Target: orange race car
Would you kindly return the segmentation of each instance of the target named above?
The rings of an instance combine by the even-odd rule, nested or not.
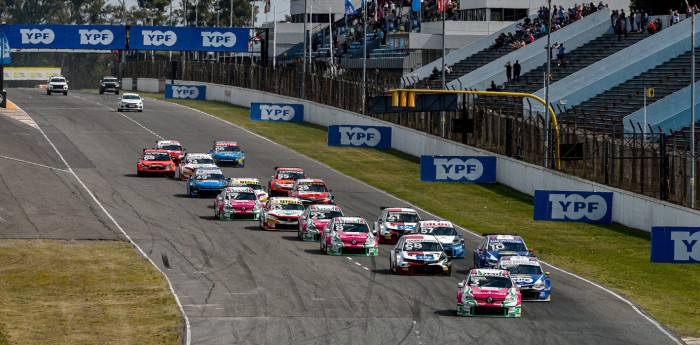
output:
[[[176,165],[171,159],[171,157],[168,151],[163,149],[144,149],[142,155],[137,164],[137,175],[142,176],[146,174],[164,174],[171,178],[175,176]]]
[[[304,169],[297,167],[275,167],[275,174],[268,182],[268,192],[270,197],[275,196],[288,196],[290,191],[291,191],[295,181],[302,178],[305,178]]]

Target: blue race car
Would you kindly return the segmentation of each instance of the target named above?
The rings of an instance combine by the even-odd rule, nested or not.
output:
[[[212,149],[210,150],[210,154],[217,166],[227,165],[231,165],[240,167],[244,167],[245,163],[245,152],[241,150],[237,142],[229,141],[214,141]]]
[[[462,239],[462,235],[457,232],[454,226],[451,222],[443,220],[422,220],[424,221],[419,221],[416,227],[412,232],[414,234],[434,235],[440,242],[447,256],[453,259],[461,259],[465,258],[465,251],[464,240]]]
[[[190,197],[195,197],[205,195],[218,195],[226,186],[228,181],[224,176],[221,170],[217,168],[201,168],[195,170],[188,180],[187,185],[187,195]]]
[[[550,301],[551,289],[551,281],[549,276],[549,272],[543,272],[540,263],[536,257],[515,256],[502,256],[499,261],[498,268],[508,270],[512,279],[520,288],[521,295],[523,300],[544,301]]]
[[[520,236],[503,234],[487,234],[474,253],[474,268],[496,268],[497,265],[501,256],[532,256],[533,252],[527,248],[524,241]]]

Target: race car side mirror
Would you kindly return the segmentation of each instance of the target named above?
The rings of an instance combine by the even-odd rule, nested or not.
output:
[[[459,282],[458,285],[459,288],[464,288],[464,282]]]
[[[549,276],[550,274],[550,272],[544,272],[546,276]]]

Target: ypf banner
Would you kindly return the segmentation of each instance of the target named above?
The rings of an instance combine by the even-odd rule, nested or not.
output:
[[[465,182],[496,183],[496,157],[492,156],[434,156],[422,155],[420,161],[421,165],[420,179],[425,182]]]
[[[250,112],[250,120],[259,121],[291,122],[303,122],[303,112],[304,108],[302,104],[284,104],[262,103],[251,103]]]
[[[656,262],[687,263],[700,263],[700,227],[652,227],[651,232],[651,249],[650,262]]]
[[[79,49],[102,50],[123,50],[126,46],[126,26],[100,25],[41,25],[19,24],[9,24],[3,26],[3,31],[8,40],[9,46],[13,49]]]
[[[206,100],[206,86],[202,85],[181,85],[165,84],[165,98],[176,99],[202,100]]]
[[[612,223],[613,192],[592,192],[568,191],[535,190],[534,211],[534,220],[543,220],[573,222],[606,223]]]
[[[381,126],[336,125],[331,125],[328,129],[328,146],[340,146],[363,147],[385,149],[391,148],[391,127]]]
[[[131,26],[130,31],[130,49],[141,50],[157,50],[168,51],[175,50],[237,52],[247,52],[250,30],[243,28],[190,27],[152,26]]]

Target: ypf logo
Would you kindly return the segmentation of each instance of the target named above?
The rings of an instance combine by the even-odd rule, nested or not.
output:
[[[180,86],[172,85],[173,98],[188,99],[197,99],[199,96],[199,88],[192,86]]]
[[[275,105],[268,105],[260,104],[261,118],[262,120],[283,121],[289,121],[294,118],[295,114],[294,108],[287,105],[283,106]]]
[[[177,40],[177,36],[174,32],[169,30],[164,32],[157,30],[143,30],[142,33],[144,41],[144,45],[151,46],[159,46],[164,45],[169,47],[174,45]]]
[[[340,141],[341,145],[363,146],[363,144],[369,146],[376,146],[380,143],[381,139],[381,135],[379,131],[375,128],[369,128],[365,129],[358,127],[339,127],[340,137]]]
[[[480,178],[484,171],[483,164],[478,160],[474,158],[470,158],[466,160],[455,158],[448,159],[444,158],[434,158],[435,174],[437,180],[459,180],[463,179],[472,180],[476,180]]]
[[[22,44],[50,44],[54,41],[55,37],[53,30],[49,29],[45,29],[41,30],[37,29],[20,29]]]
[[[692,236],[690,232],[675,231],[671,233],[671,238],[674,242],[674,260],[687,261],[691,259],[693,260],[700,261],[700,240],[700,232],[695,232]]]
[[[551,207],[551,218],[562,220],[578,220],[584,217],[592,221],[600,220],[606,215],[608,208],[606,200],[601,195],[591,195],[585,198],[577,194],[571,194],[567,196],[564,194],[549,194],[549,200]]]
[[[112,43],[114,39],[113,33],[109,30],[101,30],[103,31],[95,30],[86,30],[82,29],[79,30],[80,40],[80,45],[96,45],[100,44],[104,45],[108,45]]]
[[[221,46],[229,48],[234,46],[236,42],[236,38],[235,34],[231,32],[227,32],[223,33],[216,31],[211,32],[207,31],[201,33],[202,37],[202,43],[203,47],[221,47]]]

